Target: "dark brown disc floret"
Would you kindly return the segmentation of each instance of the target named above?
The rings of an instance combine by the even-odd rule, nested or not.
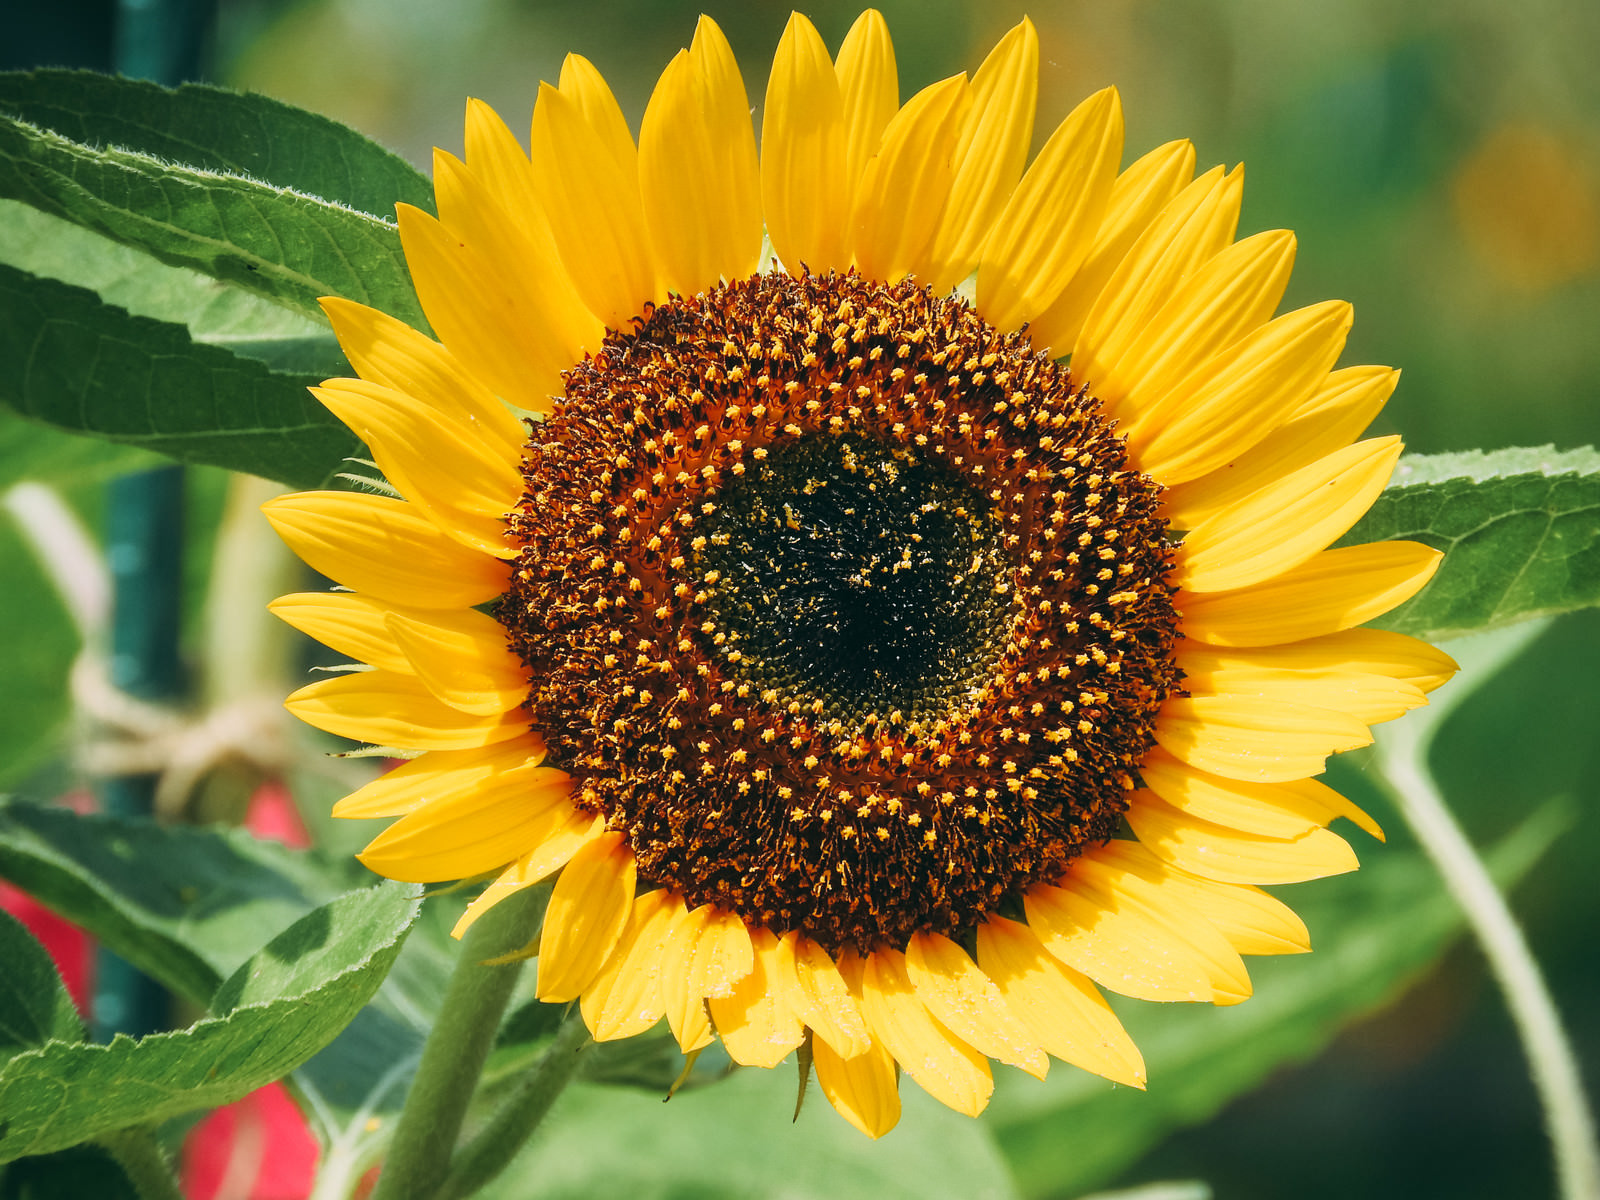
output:
[[[899,946],[921,928],[957,935],[1115,831],[1161,705],[1177,686],[1169,547],[1156,484],[1135,469],[1096,401],[1020,333],[1000,334],[961,300],[847,275],[793,277],[774,272],[659,306],[568,373],[566,396],[528,441],[525,496],[509,522],[519,548],[511,590],[496,613],[531,673],[530,720],[575,782],[575,798],[629,838],[642,882],[681,890],[690,906],[711,902],[780,933],[797,928],[829,948]]]

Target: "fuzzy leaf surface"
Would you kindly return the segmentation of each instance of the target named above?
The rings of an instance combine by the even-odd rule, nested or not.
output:
[[[70,1042],[82,1039],[83,1029],[74,1005],[48,952],[18,919],[0,909],[0,960],[7,967],[0,975],[0,1062],[53,1040]]]
[[[136,316],[104,302],[93,292],[0,265],[0,402],[21,415],[69,433],[86,434],[180,459],[256,474],[298,487],[317,487],[360,443],[305,391],[318,377],[275,372],[258,360],[244,358],[218,346],[195,343],[183,326]]]
[[[0,802],[0,875],[87,930],[96,939],[190,1002],[207,1005],[222,981],[233,973],[266,939],[357,883],[364,873],[352,865],[256,839],[242,830],[161,826],[152,821],[78,814],[64,808],[12,800]]]
[[[334,1039],[375,993],[396,956],[420,904],[420,887],[386,883],[344,895],[306,914],[242,965],[216,992],[209,1016],[187,1029],[135,1039],[119,1035],[108,1045],[56,1042],[18,1056],[0,1068],[0,1161],[58,1150],[112,1130],[162,1121],[186,1112],[232,1102],[260,1086],[284,1076]]]
[[[396,228],[390,220],[305,192],[254,178],[177,163],[140,151],[92,146],[0,112],[0,196],[20,201],[146,252],[170,265],[191,268],[319,320],[318,296],[334,295],[369,304],[425,328],[403,257]]]
[[[1600,453],[1590,446],[1562,453],[1549,446],[1403,457],[1389,487],[1341,545],[1397,538],[1422,542],[1446,552],[1439,571],[1422,593],[1372,623],[1433,641],[1600,604]]]
[[[43,69],[0,73],[0,111],[85,145],[118,147],[211,171],[250,176],[383,217],[391,217],[397,200],[432,210],[432,188],[427,178],[399,156],[338,122],[262,95],[235,92],[205,84],[185,84],[176,88],[84,70]]]

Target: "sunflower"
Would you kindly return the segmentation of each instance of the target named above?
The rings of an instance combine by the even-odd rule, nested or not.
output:
[[[1336,366],[1351,307],[1331,301],[1275,316],[1295,252],[1286,230],[1235,239],[1242,171],[1196,173],[1193,146],[1173,141],[1121,169],[1123,117],[1113,88],[1086,98],[1031,159],[1039,45],[1027,20],[1008,33],[976,72],[929,85],[903,105],[884,21],[865,12],[832,59],[811,23],[793,15],[775,53],[757,145],[743,81],[725,37],[707,17],[658,81],[636,140],[592,64],[573,55],[533,109],[530,154],[487,105],[468,102],[464,159],[436,154],[437,218],[401,205],[398,227],[420,300],[439,341],[355,302],[323,302],[358,379],[330,379],[315,394],[364,440],[395,495],[306,491],[266,506],[289,546],[345,590],[280,598],[278,615],[364,666],[296,691],[287,707],[321,730],[421,754],[339,802],[338,816],[398,818],[361,855],[372,870],[402,880],[489,879],[456,932],[506,896],[556,875],[538,947],[538,996],[578,1004],[595,1039],[626,1038],[665,1020],[686,1054],[718,1037],[736,1063],[769,1067],[802,1049],[833,1107],[872,1137],[896,1124],[900,1070],[952,1108],[976,1115],[992,1092],[991,1058],[1043,1077],[1050,1057],[1143,1088],[1144,1064],[1097,987],[1145,999],[1238,1003],[1252,990],[1240,956],[1308,950],[1306,927],[1260,888],[1355,868],[1336,816],[1381,837],[1372,819],[1312,776],[1450,676],[1451,660],[1421,642],[1358,626],[1416,593],[1438,565],[1433,549],[1404,542],[1329,548],[1369,507],[1395,466],[1398,438],[1354,441],[1394,388],[1395,370]]]

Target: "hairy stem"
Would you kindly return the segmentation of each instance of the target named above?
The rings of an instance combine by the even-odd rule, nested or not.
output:
[[[525,889],[499,903],[472,926],[465,938],[434,1028],[428,1038],[372,1200],[428,1200],[437,1195],[447,1173],[464,1118],[523,963],[494,959],[520,949],[537,933],[549,889]]]
[[[583,1049],[590,1044],[588,1031],[580,1015],[572,1011],[560,1026],[553,1041],[535,1066],[524,1075],[516,1089],[484,1129],[456,1155],[440,1193],[441,1200],[461,1200],[476,1193],[507,1167],[541,1123],[555,1101],[575,1075]]]
[[[152,1129],[145,1127],[133,1127],[101,1135],[96,1142],[116,1160],[142,1200],[183,1200],[183,1193],[170,1161],[158,1142]]]

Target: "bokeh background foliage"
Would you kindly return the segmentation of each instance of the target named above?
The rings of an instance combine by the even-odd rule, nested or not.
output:
[[[1534,5],[1160,0],[1032,4],[930,0],[882,5],[896,39],[903,91],[974,64],[1025,10],[1041,30],[1040,138],[1084,94],[1114,82],[1125,97],[1130,155],[1173,137],[1193,137],[1203,162],[1249,163],[1243,232],[1288,225],[1301,239],[1288,305],[1339,295],[1357,304],[1348,361],[1402,365],[1405,379],[1379,425],[1425,456],[1511,445],[1552,448],[1506,457],[1412,460],[1359,536],[1421,536],[1453,551],[1439,583],[1394,620],[1409,630],[1445,634],[1564,612],[1461,704],[1436,742],[1432,765],[1459,815],[1513,894],[1592,1079],[1600,1069],[1600,977],[1592,864],[1600,849],[1600,765],[1591,700],[1600,654],[1600,597],[1600,475],[1593,453],[1564,453],[1596,440],[1600,356],[1600,6],[1569,0]],[[230,0],[217,11],[212,77],[348,123],[396,154],[279,104],[197,90],[106,94],[76,75],[0,81],[0,246],[0,488],[25,479],[53,483],[95,525],[101,480],[170,452],[212,466],[190,472],[188,619],[196,655],[228,466],[302,486],[321,481],[355,447],[303,392],[304,382],[342,369],[311,301],[324,291],[351,294],[418,321],[386,215],[396,198],[426,203],[429,147],[460,151],[462,98],[485,97],[517,127],[568,49],[593,58],[636,123],[658,70],[688,37],[700,6],[644,0],[605,4],[485,0]],[[906,1089],[903,1127],[873,1146],[813,1102],[791,1127],[792,1075],[754,1071],[657,1103],[679,1063],[658,1040],[598,1057],[495,1195],[1060,1197],[1163,1178],[1205,1179],[1223,1197],[1548,1195],[1552,1184],[1535,1101],[1505,1014],[1434,875],[1356,754],[1338,760],[1331,780],[1380,817],[1389,845],[1357,840],[1363,871],[1288,891],[1313,933],[1315,955],[1253,964],[1257,997],[1235,1009],[1134,1004],[1121,1010],[1148,1057],[1152,1090],[1142,1095],[1058,1066],[1043,1086],[1002,1068],[991,1112],[974,1124]],[[198,1008],[218,1046],[282,1003],[316,1011],[314,1036],[284,1058],[334,1160],[359,1165],[369,1117],[395,1111],[405,1062],[438,1002],[451,900],[430,903],[386,978],[412,899],[382,887],[330,908],[360,877],[341,856],[360,831],[326,829],[330,782],[306,774],[291,781],[327,852],[293,856],[220,831],[114,830],[123,856],[107,861],[103,833],[20,804],[0,809],[0,871],[72,915]],[[79,637],[12,521],[0,519],[1,783],[37,799],[72,783],[66,673]],[[786,5],[713,3],[757,103]],[[0,1050],[1,1104],[33,1044],[72,1032],[46,972],[11,1000],[24,1033]],[[247,960],[279,929],[317,944],[337,918],[362,935],[293,979],[269,970],[246,996]],[[551,1032],[531,1007],[505,1030],[492,1068],[510,1078]],[[174,1087],[196,1060],[163,1043],[116,1076]],[[854,4],[809,8],[831,46],[855,16]],[[256,1069],[225,1077],[219,1100],[271,1076]],[[31,356],[41,337],[64,338],[48,371]]]

